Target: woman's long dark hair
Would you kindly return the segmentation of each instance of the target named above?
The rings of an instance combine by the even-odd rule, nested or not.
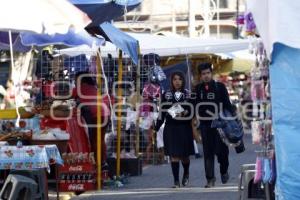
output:
[[[175,91],[175,89],[173,85],[173,80],[175,76],[179,76],[181,78],[182,82],[182,86],[180,90],[183,91],[184,91],[186,82],[185,79],[184,74],[180,71],[176,71],[172,73],[171,76],[171,85],[170,83],[171,87],[171,90],[174,91]]]

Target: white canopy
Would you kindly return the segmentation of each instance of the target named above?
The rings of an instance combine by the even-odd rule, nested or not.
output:
[[[165,36],[145,34],[139,34],[129,33],[129,35],[133,37],[139,41],[140,48],[141,54],[155,53],[161,56],[166,56],[185,55],[190,54],[213,53],[226,53],[241,50],[247,49],[249,44],[248,40],[219,39],[203,39],[193,38],[179,37]],[[80,46],[80,47],[65,49],[58,51],[62,54],[73,56],[78,55],[83,53],[88,54],[96,50],[85,46]],[[101,49],[102,55],[112,54],[113,58],[118,55],[116,46],[108,42]]]
[[[38,33],[48,33],[46,34],[63,33],[61,34],[67,33],[70,27],[74,28],[76,31],[81,30],[91,22],[91,21],[85,13],[81,11],[69,2],[65,0],[5,0],[0,0],[1,9],[0,16],[0,30],[21,31],[30,31]]]
[[[299,33],[300,35],[300,30],[298,25],[300,20],[300,5],[299,1],[295,0],[248,0],[247,5],[248,10],[253,13],[254,20],[256,24],[265,46],[267,50],[268,54],[271,54],[274,42],[279,42],[295,48],[300,48],[300,40]]]

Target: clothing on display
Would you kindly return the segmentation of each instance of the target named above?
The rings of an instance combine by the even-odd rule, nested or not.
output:
[[[274,157],[262,156],[258,156],[256,160],[255,174],[254,179],[254,183],[256,183],[256,184],[261,182],[265,184],[274,184],[276,179],[276,174],[275,161]]]
[[[163,124],[158,131],[156,135],[156,140],[158,142],[156,142],[158,150],[160,148],[162,148],[164,147],[163,136],[163,135],[165,124]]]
[[[273,137],[272,122],[270,94],[269,71],[269,61],[266,55],[266,52],[262,43],[258,41],[256,48],[256,63],[252,70],[251,91],[251,95],[253,102],[253,120],[251,124],[252,132],[252,140],[253,144],[260,145],[261,150],[257,151],[258,153],[256,160],[255,168],[255,172],[254,183],[258,184],[260,183],[274,185],[275,183],[276,177],[275,154],[273,142]]]
[[[253,144],[260,144],[262,140],[263,130],[263,124],[259,121],[254,121],[251,123],[252,129],[251,128],[252,132],[252,140]]]
[[[156,108],[153,108],[153,102],[157,102],[157,101],[160,96],[161,92],[160,87],[158,84],[154,83],[146,83],[143,89],[142,95],[143,97],[143,101],[140,107],[140,116],[145,117],[147,117],[148,116],[150,112],[152,112],[156,110]]]
[[[156,65],[153,67],[153,74],[158,81],[160,82],[166,79],[167,79],[167,78],[164,72],[160,66]]]
[[[266,100],[265,90],[264,81],[262,80],[255,80],[257,81],[252,81],[251,88],[251,96],[253,101],[262,101]]]
[[[142,96],[143,94],[143,98],[147,99],[151,99],[152,100],[158,98],[159,98],[161,92],[160,87],[160,85],[159,84],[151,83],[146,83],[143,89]]]

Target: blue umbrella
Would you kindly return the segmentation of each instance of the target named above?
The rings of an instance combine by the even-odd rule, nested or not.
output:
[[[137,40],[131,36],[121,31],[111,24],[107,22],[103,22],[99,27],[99,30],[101,34],[106,40],[111,42],[132,58],[133,62],[137,65],[138,63],[139,45]]]
[[[104,22],[113,20],[124,15],[125,14],[125,10],[129,12],[138,6],[139,6],[142,1],[143,0],[70,0],[71,4],[72,3],[84,12],[92,19],[92,23],[88,25],[88,28],[93,27],[97,27]]]
[[[69,32],[65,34],[56,34],[52,35],[44,34],[38,34],[26,32],[23,32],[19,34],[17,33],[13,33],[12,37],[12,41],[14,50],[24,52],[30,50],[31,45],[32,46],[46,46],[55,44],[59,44],[69,46],[77,46],[85,44],[91,46],[95,45],[99,46],[103,44],[104,40],[105,39],[93,37],[91,36],[85,31],[84,30],[76,34],[73,30],[69,30]],[[9,43],[8,34],[5,32],[0,32],[0,49],[5,49],[5,50],[9,49]]]
[[[32,48],[29,46],[24,46],[21,42],[21,38],[20,38],[18,33],[12,33],[12,46],[14,50],[14,51],[21,52],[26,52],[30,50]],[[8,33],[6,32],[0,32],[0,50],[10,50],[9,37]]]

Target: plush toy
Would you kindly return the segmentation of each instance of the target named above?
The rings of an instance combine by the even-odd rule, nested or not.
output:
[[[242,15],[238,15],[236,23],[239,25],[244,25],[245,23],[245,17],[242,13]]]
[[[253,16],[251,12],[249,12],[245,14],[244,19],[245,17],[246,33],[248,35],[254,35],[255,33],[256,26],[254,21]]]

